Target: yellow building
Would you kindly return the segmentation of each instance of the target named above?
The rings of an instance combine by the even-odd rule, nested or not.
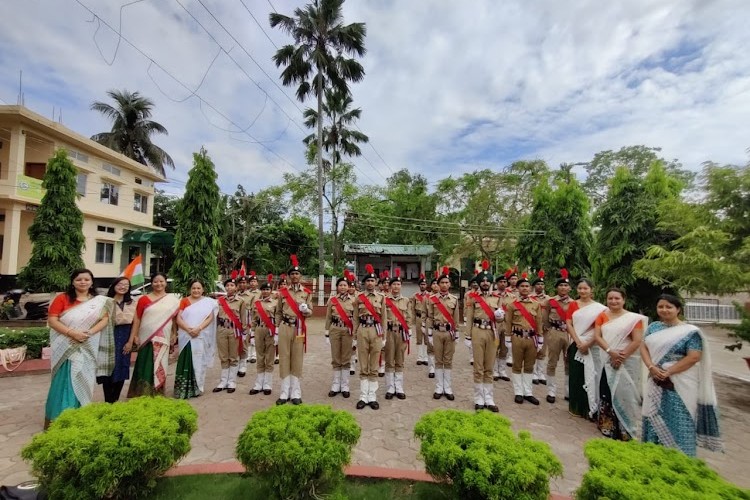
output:
[[[83,232],[85,236],[84,263],[96,276],[99,285],[118,275],[133,255],[140,253],[144,256],[144,273],[149,274],[151,242],[162,234],[162,229],[153,225],[154,182],[165,182],[164,178],[149,168],[21,106],[0,106],[0,279],[5,289],[30,259],[32,246],[28,233],[43,195],[41,186],[47,162],[57,148],[65,148],[78,171],[78,205],[84,216]]]

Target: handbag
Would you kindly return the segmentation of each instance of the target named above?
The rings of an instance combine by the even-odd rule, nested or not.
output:
[[[39,489],[39,483],[35,481],[28,481],[15,486],[4,486],[0,487],[0,500],[44,500],[48,497],[44,492]]]
[[[0,364],[6,371],[12,372],[20,366],[25,359],[27,348],[27,346],[21,346],[12,348],[0,349]]]

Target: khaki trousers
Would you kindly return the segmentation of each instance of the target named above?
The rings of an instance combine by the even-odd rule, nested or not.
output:
[[[533,373],[537,352],[536,345],[533,338],[524,338],[520,336],[514,335],[512,337],[512,355],[513,361],[512,372],[515,374],[525,373],[529,374]]]
[[[332,367],[334,371],[339,371],[344,368],[348,369],[351,364],[351,359],[353,340],[353,336],[349,334],[349,329],[331,325],[329,332],[329,337],[331,349]]]
[[[423,329],[425,327],[425,323],[420,319],[422,318],[417,318],[416,325],[416,345],[421,345],[424,343],[428,343],[426,338],[426,334]]]
[[[387,331],[387,341],[384,356],[385,354],[385,364],[386,372],[403,372],[405,354],[407,347],[407,343],[403,341],[403,338],[401,332]]]
[[[273,341],[273,337],[267,327],[258,327],[254,328],[255,336],[255,343],[257,359],[257,373],[273,373],[275,354],[276,349]]]
[[[378,377],[379,359],[382,347],[382,338],[378,337],[375,327],[365,327],[359,326],[357,334],[357,345],[358,361],[360,372],[360,378],[364,380],[377,381]]]
[[[569,339],[567,331],[562,331],[555,329],[550,329],[545,336],[545,341],[544,345],[548,352],[549,356],[547,367],[547,376],[555,376],[557,364],[561,354],[563,355],[563,362],[565,375],[569,375],[569,366],[566,358],[569,344]]]
[[[452,369],[452,361],[455,350],[455,342],[450,332],[442,331],[433,331],[433,344],[435,356],[435,369]]]
[[[216,338],[217,352],[221,362],[222,369],[226,369],[230,367],[238,366],[239,359],[238,356],[238,341],[233,330],[221,328],[217,329]]]
[[[493,384],[493,369],[498,349],[494,334],[491,329],[481,329],[474,326],[471,331],[471,340],[474,364],[473,365],[473,376],[475,384]]]
[[[499,339],[500,339],[496,354],[497,359],[502,360],[504,363],[508,354],[508,348],[505,342],[505,336],[502,331],[499,331]]]
[[[291,325],[281,324],[278,328],[278,332],[279,340],[278,344],[279,358],[279,375],[282,380],[290,374],[298,378],[302,377],[304,346],[304,336],[296,336],[296,327]]]

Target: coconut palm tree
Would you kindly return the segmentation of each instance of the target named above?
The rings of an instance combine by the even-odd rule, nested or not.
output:
[[[110,90],[106,93],[115,101],[115,106],[99,101],[92,103],[91,109],[101,113],[113,121],[111,131],[93,135],[91,139],[116,151],[142,164],[147,165],[165,177],[165,164],[174,169],[174,161],[165,151],[151,142],[151,135],[155,133],[168,135],[165,127],[158,123],[149,119],[152,115],[153,101],[140,95],[137,91],[132,93],[125,90]]]
[[[302,8],[296,8],[292,17],[272,12],[269,18],[271,27],[278,27],[293,38],[295,44],[289,44],[280,48],[273,57],[276,67],[285,67],[280,75],[284,86],[297,85],[296,97],[302,102],[312,93],[317,99],[317,115],[322,117],[324,90],[333,89],[349,94],[348,82],[359,82],[364,76],[364,67],[353,56],[361,57],[365,54],[364,39],[366,35],[366,28],[364,23],[343,24],[342,7],[344,0],[316,0]],[[322,201],[323,181],[323,122],[318,119],[317,130],[318,170],[317,175],[319,198],[319,275],[323,275],[325,266],[323,250],[323,205]]]

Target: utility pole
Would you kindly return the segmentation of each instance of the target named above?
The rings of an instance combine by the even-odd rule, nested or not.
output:
[[[323,148],[322,119],[322,101],[323,97],[322,78],[322,72],[319,66],[316,80],[319,86],[317,90],[317,106],[318,110],[317,137],[317,154],[318,166],[317,173],[318,195],[318,241],[319,245],[318,252],[319,266],[318,287],[318,305],[321,306],[325,305],[324,278],[325,265],[324,258],[324,243],[323,220],[323,158],[322,154]]]

